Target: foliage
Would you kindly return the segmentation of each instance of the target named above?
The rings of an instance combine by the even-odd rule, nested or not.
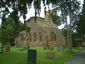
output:
[[[12,37],[13,33],[13,28],[12,23],[9,23],[9,19],[5,20],[3,23],[2,21],[1,27],[0,38],[1,40],[0,41],[5,44],[9,42]]]
[[[56,25],[58,26],[62,24],[60,20],[60,18],[57,14],[55,10],[55,8],[50,15],[52,20],[54,24],[58,24]]]
[[[63,28],[62,31],[62,32],[65,38],[66,36],[67,38],[67,29]]]
[[[83,43],[83,41],[84,41],[82,36],[75,32],[73,32],[72,35],[72,46],[75,47],[82,47]]]
[[[85,0],[84,2],[82,12],[80,16],[80,20],[77,22],[77,28],[76,29],[79,34],[83,36],[85,35],[85,29],[84,31],[85,27]]]
[[[15,21],[10,17],[5,19],[4,20],[1,25],[0,32],[0,41],[5,44],[8,43],[9,43],[13,44],[14,40],[16,36],[16,34],[17,36],[20,30],[20,25],[15,25]],[[18,21],[17,24],[19,24]]]
[[[83,45],[84,41],[83,39],[85,38],[77,32],[73,32],[72,30],[72,47],[78,47]],[[67,29],[64,29],[63,27],[62,31],[64,32],[62,32],[65,38],[65,40],[67,40]],[[68,42],[66,42],[66,43],[67,43]]]
[[[30,61],[26,64],[35,64],[31,61]]]
[[[84,19],[85,15],[85,0],[84,0],[83,7],[82,6],[82,11],[79,17],[79,21],[77,22],[76,31],[81,37],[83,42],[83,46],[85,46],[84,44],[85,40],[85,29],[84,31],[85,27],[85,17]]]

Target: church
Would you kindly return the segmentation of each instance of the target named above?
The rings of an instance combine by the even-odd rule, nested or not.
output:
[[[28,43],[31,49],[32,48],[41,47],[46,49],[47,48],[53,48],[59,46],[65,46],[65,39],[61,32],[58,28],[56,24],[54,24],[52,20],[49,16],[49,15],[48,13],[45,17],[45,18],[38,17],[37,16],[36,21],[35,23],[35,19],[36,18],[32,17],[28,20],[26,21],[26,25],[29,29],[30,27],[30,32],[26,32],[25,30],[21,32],[20,32],[19,36],[15,39],[16,43],[15,41],[16,47],[21,48],[23,48],[27,46],[27,41],[28,39]]]

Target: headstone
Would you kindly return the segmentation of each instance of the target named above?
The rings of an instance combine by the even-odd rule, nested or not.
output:
[[[62,45],[58,45],[60,46],[57,46],[57,48],[59,51],[63,51],[64,49]]]
[[[28,55],[27,60],[28,64],[36,64],[37,56],[37,52],[38,51],[29,49],[28,51]]]
[[[55,52],[46,52],[46,56],[50,59],[55,59]]]

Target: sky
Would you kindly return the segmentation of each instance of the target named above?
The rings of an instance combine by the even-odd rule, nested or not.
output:
[[[34,9],[32,4],[32,8],[29,10],[28,8],[28,12],[26,16],[27,16],[26,20],[35,15]],[[45,17],[44,14],[44,8],[42,2],[41,5],[41,10],[40,17]],[[20,19],[23,24],[23,22],[24,21],[21,15]],[[60,29],[64,27],[64,25],[62,25],[59,27]],[[83,1],[83,0],[79,0],[81,3],[82,5]],[[69,16],[67,20],[68,20],[68,24],[69,22]],[[12,13],[12,10],[10,8],[9,9]],[[1,18],[0,20],[0,25],[1,23]]]

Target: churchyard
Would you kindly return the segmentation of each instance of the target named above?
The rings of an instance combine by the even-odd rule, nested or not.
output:
[[[41,48],[34,48],[34,50],[37,50],[37,64],[63,64],[70,59],[81,50],[79,49],[73,49],[73,52],[71,53],[67,52],[67,49],[65,49],[62,51],[60,51],[55,48],[52,50],[44,50]],[[0,64],[27,64],[27,50],[26,49],[22,50],[21,50],[18,48],[12,47],[10,51],[8,52],[4,51],[4,53],[2,54],[0,54]]]

